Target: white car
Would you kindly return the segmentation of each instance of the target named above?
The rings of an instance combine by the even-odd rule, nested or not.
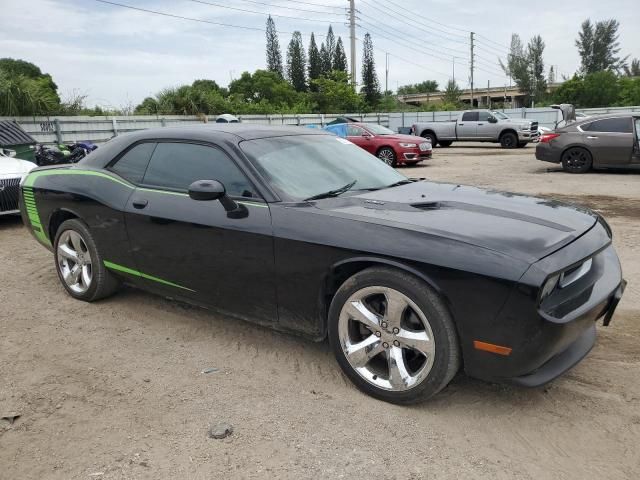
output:
[[[0,148],[0,215],[19,214],[18,203],[20,182],[30,171],[36,167],[35,163],[7,156]]]

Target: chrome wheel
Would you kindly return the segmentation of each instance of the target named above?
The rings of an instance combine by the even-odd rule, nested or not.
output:
[[[391,149],[387,148],[383,148],[378,154],[378,158],[382,160],[382,161],[390,166],[393,166],[395,162],[395,154]]]
[[[338,336],[342,350],[350,366],[364,379],[371,384],[382,389],[393,391],[406,391],[418,385],[427,378],[434,364],[435,352],[435,342],[431,327],[425,315],[411,299],[395,289],[379,286],[363,288],[354,293],[341,308],[338,324]]]
[[[61,276],[66,284],[73,292],[81,294],[86,292],[89,288],[93,279],[92,259],[85,242],[79,233],[73,230],[66,230],[61,235],[59,239],[57,248],[58,266]]]

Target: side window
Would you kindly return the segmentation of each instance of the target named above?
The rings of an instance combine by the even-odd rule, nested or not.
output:
[[[633,133],[633,129],[630,117],[620,117],[616,118],[613,118],[598,120],[582,126],[581,128],[586,131],[609,133]]]
[[[477,111],[473,112],[466,112],[463,114],[462,121],[478,121],[479,116]]]
[[[364,131],[360,128],[356,126],[348,125],[347,128],[347,136],[354,137],[362,136]]]
[[[160,187],[166,187],[186,191],[191,183],[197,180],[217,180],[223,183],[229,196],[256,197],[253,189],[246,177],[226,154],[218,148],[196,144],[182,143],[163,143],[157,144],[143,180],[143,184]]]
[[[111,167],[111,170],[131,182],[136,183],[141,183],[148,164],[155,147],[157,143],[142,143],[133,147],[118,160],[116,164]]]
[[[478,113],[478,121],[483,122],[487,122],[490,117],[492,116],[489,112],[485,111],[481,111],[479,112]]]

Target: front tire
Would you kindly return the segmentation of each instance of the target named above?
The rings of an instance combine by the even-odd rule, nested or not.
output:
[[[509,149],[516,148],[518,144],[518,139],[516,134],[512,132],[506,132],[500,137],[500,141],[501,147],[505,149]]]
[[[394,150],[389,147],[384,147],[379,150],[377,156],[381,160],[388,165],[394,167],[396,166],[397,160]]]
[[[56,233],[54,245],[54,253],[56,269],[60,281],[68,293],[73,297],[80,300],[91,302],[107,297],[114,293],[119,288],[119,281],[107,270],[91,233],[85,223],[77,219],[71,219],[62,223]]]
[[[566,172],[579,174],[588,172],[592,166],[592,156],[587,150],[577,147],[572,147],[563,153],[562,158],[562,164],[563,168]]]
[[[378,399],[397,404],[407,404],[425,400],[442,390],[452,379],[460,367],[459,343],[451,315],[440,297],[425,282],[410,274],[388,267],[373,267],[355,274],[340,287],[330,306],[328,332],[331,347],[341,368],[358,389]]]

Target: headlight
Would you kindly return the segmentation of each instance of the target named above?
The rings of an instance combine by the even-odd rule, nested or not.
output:
[[[417,146],[417,144],[413,143],[399,143],[400,146],[404,148],[416,148]]]
[[[548,278],[543,287],[541,292],[540,301],[542,301],[550,295],[555,289],[558,284],[560,278],[559,274],[553,276]]]

